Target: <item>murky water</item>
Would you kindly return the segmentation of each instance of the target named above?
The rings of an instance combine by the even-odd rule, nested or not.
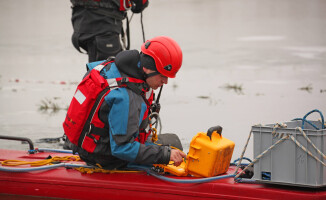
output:
[[[198,132],[206,132],[209,127],[217,125],[223,126],[223,135],[237,143],[233,158],[239,157],[252,125],[289,121],[294,118],[301,117],[312,109],[319,109],[326,114],[326,1],[320,0],[245,0],[153,0],[144,14],[145,37],[149,38],[159,35],[167,35],[179,42],[184,54],[183,67],[175,80],[170,80],[161,97],[162,110],[161,115],[163,126],[162,132],[173,132],[180,136],[186,152],[193,136]],[[0,2],[0,135],[7,135],[28,137],[35,141],[40,138],[49,137],[60,137],[63,133],[62,124],[65,114],[64,109],[54,113],[51,109],[44,111],[38,110],[42,103],[51,101],[59,108],[67,108],[76,87],[76,82],[80,81],[85,71],[86,55],[80,54],[73,48],[70,39],[72,31],[70,19],[71,15],[70,2],[65,0],[36,0],[30,1],[12,0]],[[142,42],[140,15],[134,15],[131,22],[132,48],[139,49]],[[0,148],[25,149],[29,146],[15,142],[0,140]],[[61,148],[60,144],[35,143],[39,147]],[[251,142],[246,155],[252,158],[252,144]],[[313,119],[319,118],[316,114]]]

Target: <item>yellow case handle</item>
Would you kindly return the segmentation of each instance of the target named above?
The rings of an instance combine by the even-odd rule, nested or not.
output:
[[[213,137],[211,137],[213,132],[215,131],[221,136],[222,136],[221,133],[222,135],[222,130],[223,128],[222,127],[218,125],[219,126],[216,126],[209,128],[207,132],[207,136],[209,136],[211,141],[212,138]]]

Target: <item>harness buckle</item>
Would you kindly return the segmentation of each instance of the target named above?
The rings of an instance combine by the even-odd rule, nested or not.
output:
[[[92,125],[94,124],[90,124],[89,129],[86,133],[86,135],[90,135],[92,129]]]
[[[121,82],[121,84],[125,84],[129,82],[129,81],[128,77],[122,77]]]
[[[92,138],[95,144],[99,143],[98,142],[98,141],[94,136],[90,134],[92,129],[93,129],[94,125],[92,124],[90,124],[90,127],[86,134],[88,137]]]

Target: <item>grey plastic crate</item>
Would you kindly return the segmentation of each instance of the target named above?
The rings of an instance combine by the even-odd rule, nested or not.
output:
[[[322,187],[326,186],[326,167],[309,155],[294,143],[291,139],[287,139],[273,148],[273,149],[262,157],[254,166],[254,175],[253,179],[267,183],[291,185],[309,187]],[[259,126],[253,126],[252,128],[254,139],[254,157],[256,157],[280,139],[279,137],[273,137],[272,132],[275,124],[268,124],[270,125]],[[288,128],[278,128],[276,132],[282,134],[291,134],[305,147],[315,156],[325,163],[326,162],[321,156],[304,137],[300,131],[295,128],[297,127],[301,127],[301,121],[294,121],[290,122],[286,122]],[[304,131],[317,148],[325,154],[326,152],[326,129],[317,130],[305,122],[305,127]],[[319,128],[321,129],[321,123],[317,121],[310,121]]]

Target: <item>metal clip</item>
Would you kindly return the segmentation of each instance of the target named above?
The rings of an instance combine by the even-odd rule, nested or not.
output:
[[[86,134],[87,135],[89,135],[91,132],[92,128],[92,124],[91,123],[89,129]]]
[[[122,77],[121,81],[121,85],[122,84],[129,82],[129,81],[128,77]]]

